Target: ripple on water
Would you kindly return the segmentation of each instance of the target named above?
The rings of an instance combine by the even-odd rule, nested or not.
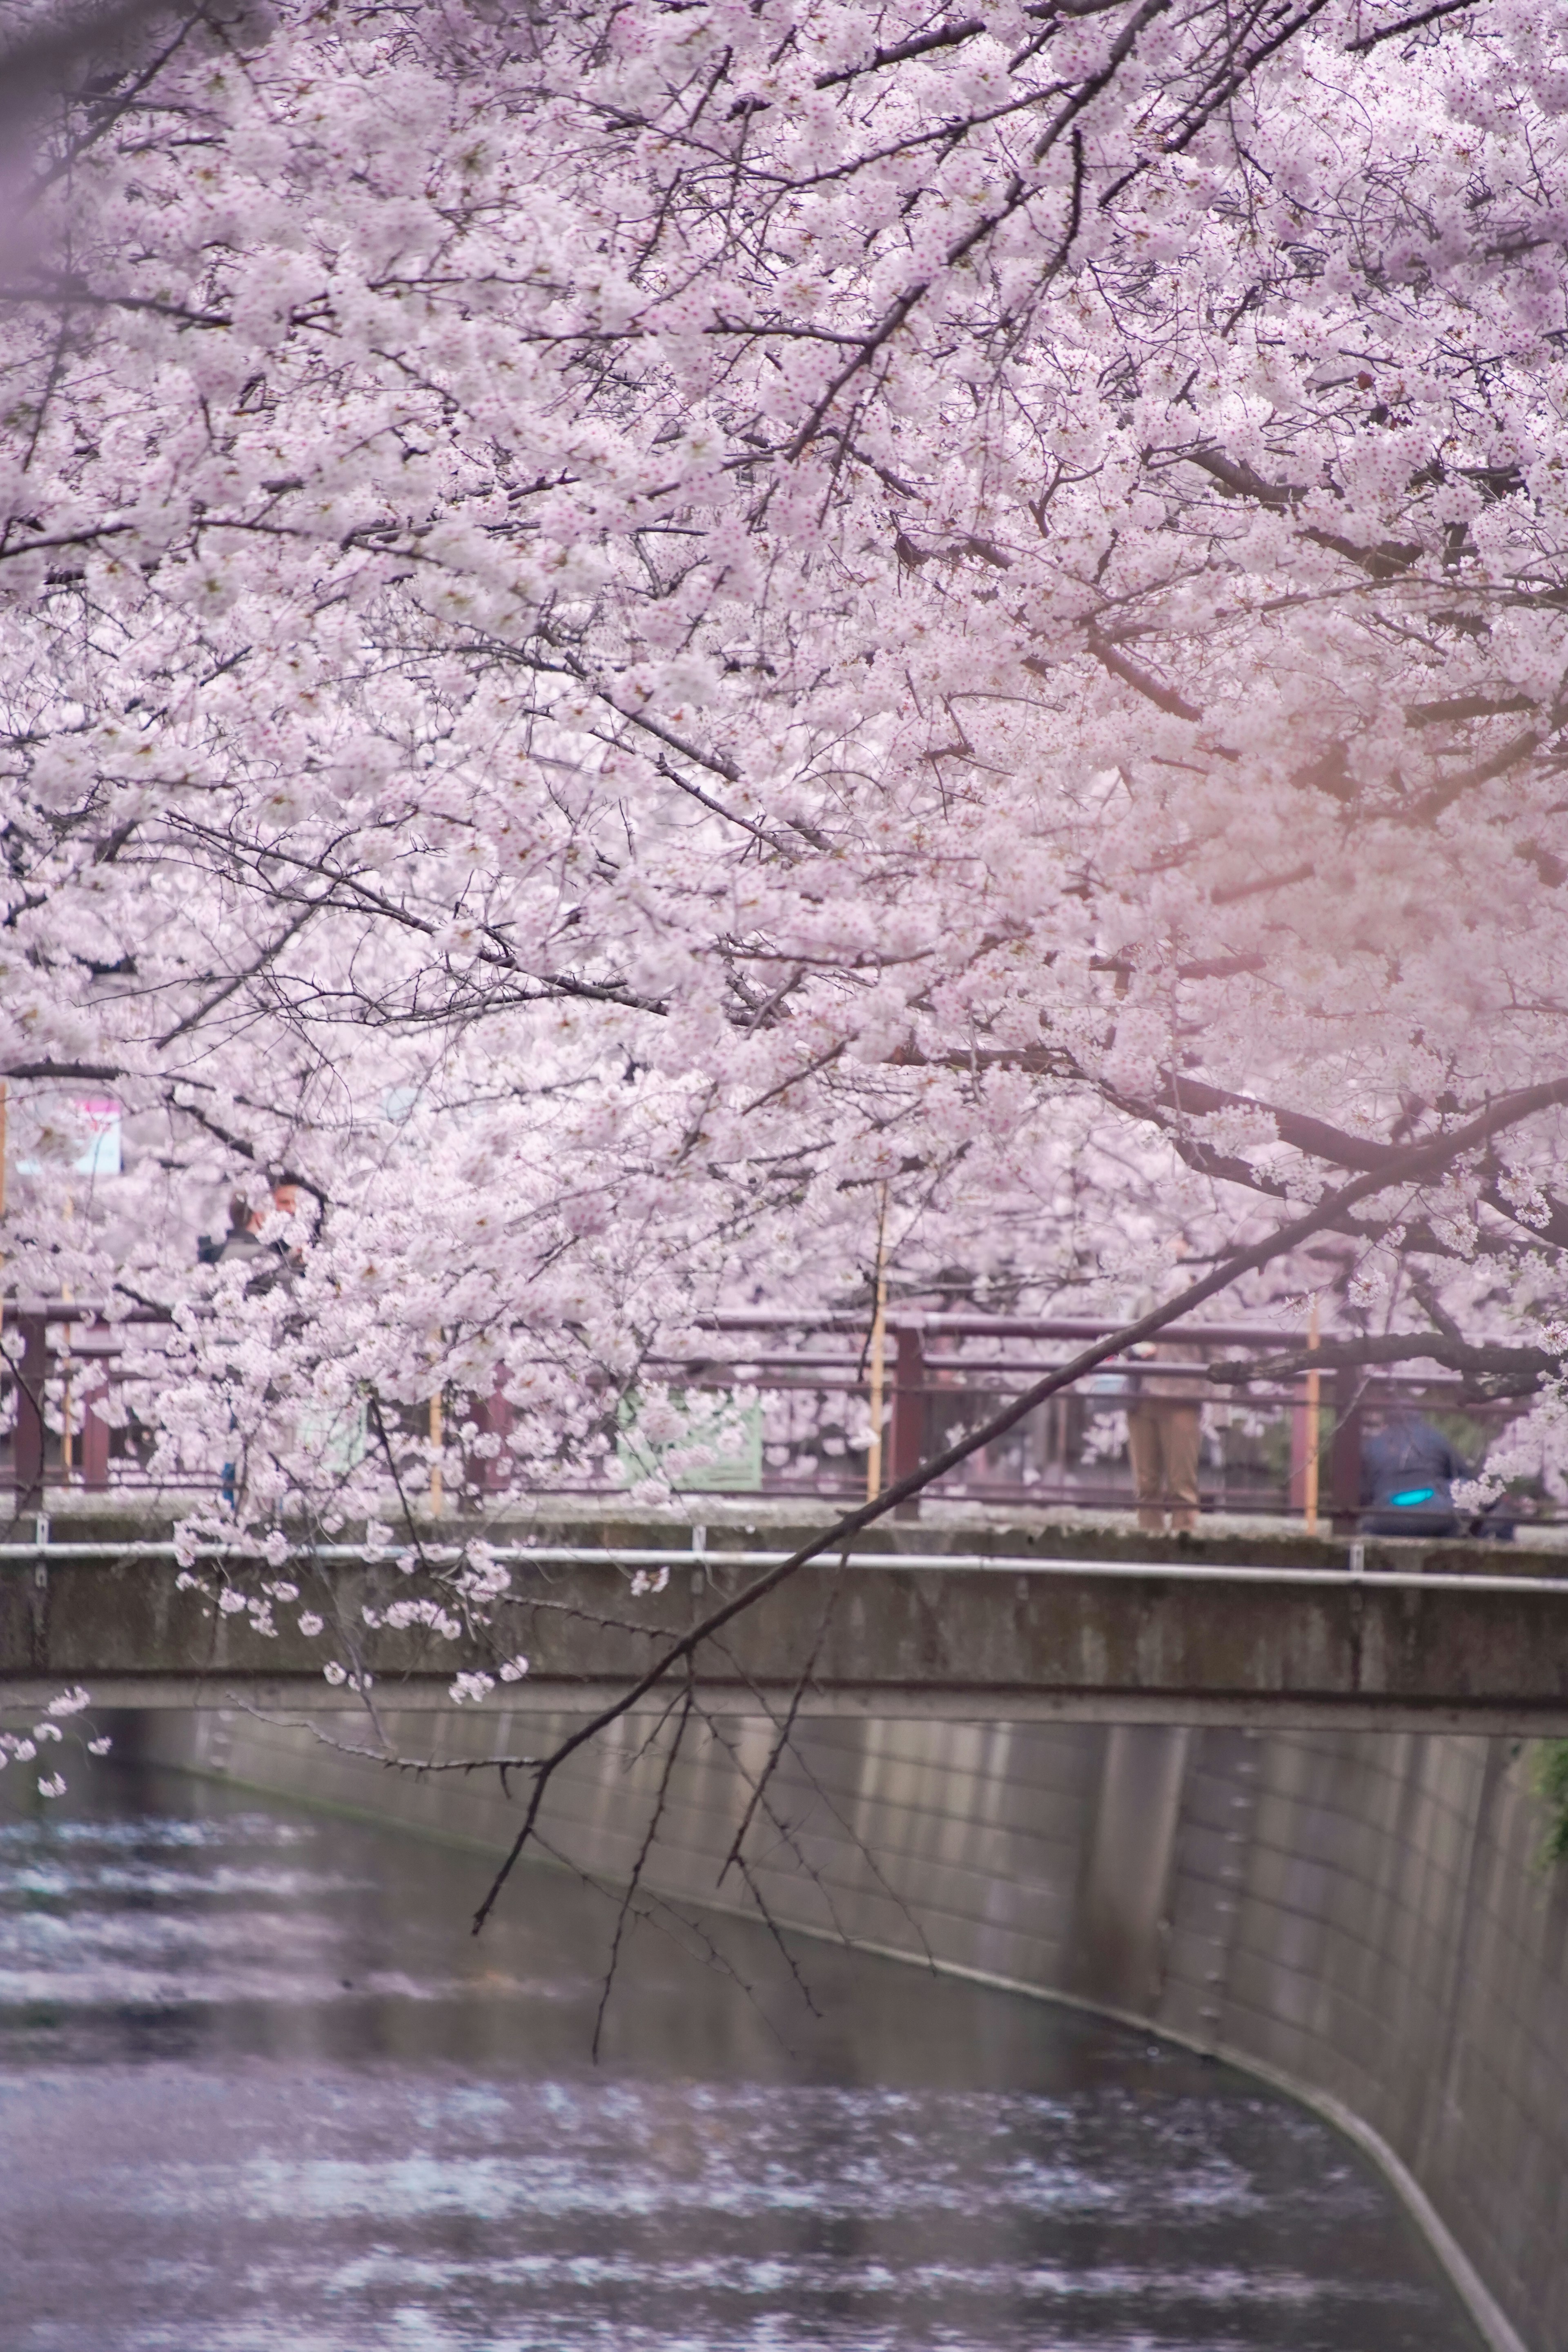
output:
[[[853,1955],[807,1956],[824,2018],[807,2016],[765,1938],[725,1930],[729,1977],[702,1966],[679,1934],[637,1936],[598,2068],[587,2058],[610,1914],[563,1876],[527,1877],[480,1945],[466,1930],[486,1865],[353,1823],[275,1813],[196,1784],[109,1767],[67,1814],[0,1821],[0,2230],[8,2352],[1475,2352],[1475,2337],[1383,2183],[1316,2117],[1235,2074],[1099,2021]]]

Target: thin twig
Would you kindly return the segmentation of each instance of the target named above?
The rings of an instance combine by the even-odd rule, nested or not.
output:
[[[689,1682],[658,1789],[655,1803],[618,1910],[611,1950],[603,1982],[591,2045],[591,2055],[596,2063],[599,2055],[605,2014],[614,1984],[626,1926],[662,1819],[673,1775],[692,1709],[692,1691]]]
[[[721,1888],[730,1869],[741,1861],[741,1849],[772,1774],[790,1742],[801,1702],[813,1675],[817,1659],[834,1612],[848,1556],[847,1551],[840,1555],[838,1569],[829,1587],[827,1598],[810,1652],[793,1691],[784,1720],[759,1776],[716,1881]]]
[[[792,1742],[793,1759],[815,1798],[819,1801],[869,1871],[878,1886],[903,1919],[934,1973],[937,1964],[919,1916],[886,1876],[872,1847],[859,1833],[815,1769],[805,1749]],[[821,1893],[837,1933],[847,1949],[855,1941],[840,1923],[830,1887],[822,1874],[813,1864],[791,1828],[768,1805],[763,1808],[778,1835]],[[703,1717],[710,1730],[725,1748],[736,1770],[745,1779],[751,1777],[739,1752],[724,1736],[718,1717]],[[777,1722],[764,1693],[742,1675],[756,1701],[759,1711],[771,1721]]]

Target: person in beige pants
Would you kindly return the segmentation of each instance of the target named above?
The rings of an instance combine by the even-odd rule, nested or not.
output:
[[[1203,1349],[1171,1341],[1158,1345],[1149,1341],[1131,1351],[1134,1357],[1162,1358],[1162,1364],[1136,1373],[1136,1389],[1128,1407],[1129,1448],[1141,1531],[1164,1533],[1168,1511],[1170,1527],[1175,1533],[1195,1530],[1199,1502],[1198,1481],[1201,1417],[1197,1380],[1163,1370],[1163,1363],[1202,1358]]]

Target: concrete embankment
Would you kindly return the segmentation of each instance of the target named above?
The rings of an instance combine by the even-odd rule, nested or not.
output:
[[[1196,1539],[1047,1525],[885,1525],[766,1589],[768,1571],[826,1532],[805,1524],[678,1526],[645,1519],[485,1529],[510,1589],[470,1626],[409,1597],[395,1546],[367,1551],[349,1536],[300,1549],[288,1565],[301,1603],[254,1620],[244,1595],[267,1571],[212,1555],[191,1576],[166,1526],[155,1535],[83,1514],[0,1544],[0,1672],[20,1705],[80,1681],[102,1706],[209,1706],[234,1691],[254,1706],[290,1713],[333,1702],[322,1664],[333,1658],[373,1679],[393,1706],[441,1705],[457,1672],[498,1674],[522,1653],[535,1707],[599,1707],[718,1609],[737,1609],[700,1654],[708,1705],[727,1713],[800,1704],[805,1713],[1017,1723],[1068,1719],[1265,1728],[1279,1725],[1545,1736],[1568,1734],[1568,1581],[1562,1555],[1523,1559],[1509,1547],[1330,1541],[1289,1532],[1205,1530]],[[454,1567],[464,1528],[447,1521],[425,1559]]]
[[[1039,1994],[1089,2002],[1249,2065],[1321,2108],[1372,2149],[1422,2221],[1496,2352],[1562,2352],[1568,2344],[1568,1872],[1535,1866],[1542,1823],[1519,1742],[1455,1734],[889,1719],[804,1721],[756,1811],[745,1844],[752,1887],[781,1922]],[[663,1809],[646,1882],[663,1897],[742,1909],[753,1899],[739,1872],[719,1874],[772,1746],[766,1719],[735,1715],[689,1727],[673,1772],[647,1717],[621,1724],[573,1759],[553,1787],[543,1824],[549,1843],[607,1881],[626,1879],[662,1786]],[[126,1717],[124,1734],[154,1755],[298,1799],[339,1805],[500,1851],[521,1818],[491,1772],[396,1772],[350,1748],[374,1744],[363,1714],[284,1726],[237,1709]],[[402,1753],[448,1764],[541,1749],[579,1718],[505,1711],[495,1696],[482,1710],[394,1714],[384,1727]]]

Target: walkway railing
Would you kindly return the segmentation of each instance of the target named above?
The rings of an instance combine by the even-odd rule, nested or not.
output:
[[[714,1314],[700,1325],[713,1343],[706,1352],[650,1357],[643,1379],[674,1399],[698,1447],[721,1419],[731,1442],[672,1480],[687,1491],[849,1502],[866,1496],[874,1394],[880,1389],[880,1484],[892,1483],[1110,1327],[1089,1319],[1012,1318],[951,1312],[894,1316],[885,1328],[885,1378],[874,1378],[872,1328],[864,1314]],[[1124,1416],[1151,1375],[1167,1395],[1184,1390],[1206,1409],[1201,1507],[1228,1513],[1302,1514],[1308,1507],[1315,1435],[1319,1507],[1326,1528],[1353,1533],[1361,1507],[1363,1437],[1396,1404],[1464,1414],[1472,1444],[1507,1421],[1510,1408],[1466,1401],[1454,1380],[1332,1370],[1315,1405],[1304,1377],[1219,1389],[1207,1378],[1210,1361],[1300,1350],[1302,1334],[1278,1327],[1208,1324],[1184,1328],[1178,1354],[1110,1360],[942,1482],[943,1498],[1119,1510],[1134,1504]],[[0,1459],[0,1485],[22,1509],[47,1487],[97,1492],[149,1490],[152,1433],[110,1407],[129,1322],[143,1352],[163,1318],[145,1307],[110,1324],[93,1303],[26,1299],[5,1303],[0,1408],[11,1426]],[[498,1503],[510,1486],[510,1412],[499,1390],[492,1397],[451,1399],[445,1423],[500,1442],[470,1452],[444,1484],[450,1505]],[[636,1394],[616,1408],[622,1483],[668,1452],[640,1442]],[[428,1475],[422,1428],[405,1431],[412,1475]],[[563,1476],[552,1485],[561,1494],[608,1491],[610,1479]],[[222,1465],[179,1474],[181,1489],[220,1485]]]
[[[1452,1377],[1368,1373],[1342,1366],[1321,1377],[1315,1399],[1304,1376],[1220,1387],[1208,1378],[1211,1362],[1302,1352],[1306,1334],[1277,1326],[1198,1324],[1171,1334],[1177,1351],[1110,1360],[942,1482],[942,1495],[993,1502],[1129,1509],[1135,1501],[1125,1442],[1125,1413],[1152,1379],[1165,1395],[1184,1391],[1205,1408],[1205,1444],[1199,1495],[1204,1510],[1290,1515],[1307,1510],[1314,1433],[1319,1455],[1318,1504],[1325,1525],[1353,1532],[1362,1505],[1362,1450],[1367,1431],[1398,1406],[1465,1416],[1469,1438],[1488,1441],[1517,1408],[1467,1400]],[[865,1317],[729,1313],[705,1319],[716,1340],[712,1355],[650,1363],[671,1384],[732,1396],[754,1389],[763,1425],[762,1492],[847,1501],[866,1493],[871,1331]],[[944,1312],[889,1318],[880,1484],[891,1484],[1113,1326],[1086,1318],[1034,1318]]]

